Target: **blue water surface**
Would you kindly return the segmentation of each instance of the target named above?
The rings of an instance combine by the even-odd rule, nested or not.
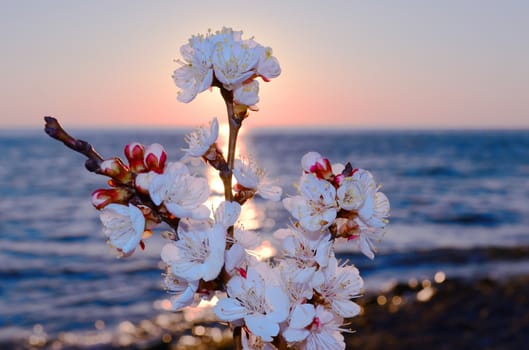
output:
[[[356,263],[365,279],[367,288],[375,288],[385,282],[427,276],[441,270],[450,276],[501,276],[529,271],[529,258],[515,254],[517,248],[529,247],[529,131],[336,131],[291,130],[279,132],[265,131],[244,134],[238,152],[253,158],[284,188],[284,195],[295,195],[295,184],[300,174],[300,159],[307,151],[318,151],[334,162],[351,162],[353,166],[369,169],[391,201],[391,220],[376,259],[372,261],[358,254],[354,245],[340,247],[341,256]],[[0,338],[12,337],[39,324],[50,334],[93,329],[97,319],[110,326],[125,320],[137,321],[157,315],[156,301],[166,298],[161,282],[160,250],[164,242],[159,236],[148,239],[146,249],[126,259],[116,259],[104,241],[97,212],[90,204],[90,194],[96,189],[105,187],[105,179],[84,169],[84,158],[40,132],[0,132],[0,322]],[[158,142],[164,145],[172,161],[182,156],[184,130],[143,131],[133,130],[74,130],[73,134],[92,143],[104,157],[122,156],[124,146],[133,140],[147,144]],[[251,202],[251,225],[267,239],[275,229],[288,225],[290,218],[280,203],[271,203],[258,198]],[[194,172],[210,177],[216,174],[204,171],[201,161],[191,164]]]

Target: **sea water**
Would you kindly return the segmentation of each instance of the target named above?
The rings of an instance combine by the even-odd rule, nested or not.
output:
[[[367,290],[380,288],[389,283],[411,279],[431,278],[438,271],[449,277],[500,277],[529,272],[529,222],[529,131],[324,131],[299,129],[255,132],[242,135],[237,154],[254,159],[284,189],[283,196],[296,195],[295,185],[301,173],[299,160],[307,151],[317,151],[334,162],[351,162],[352,166],[370,170],[391,202],[390,223],[373,262],[360,254],[354,243],[339,245],[339,256],[356,264],[365,280]],[[24,131],[1,131],[0,136],[0,328],[0,340],[18,336],[38,325],[51,335],[61,332],[94,330],[94,322],[99,321],[110,327],[125,320],[136,321],[153,317],[161,312],[159,305],[167,296],[161,284],[161,268],[159,253],[164,241],[156,236],[146,240],[146,250],[138,250],[129,258],[117,260],[103,238],[97,210],[90,205],[90,195],[96,189],[106,187],[106,178],[85,171],[83,156],[68,149],[42,132]],[[181,159],[185,131],[181,130],[74,130],[73,135],[91,142],[104,157],[123,156],[123,146],[133,141],[164,144],[171,161]],[[241,221],[245,228],[255,230],[269,241],[274,231],[291,223],[291,219],[280,203],[267,202],[257,197],[246,205]],[[216,175],[199,161],[189,164],[194,172],[215,182]],[[216,180],[213,196],[223,196]]]

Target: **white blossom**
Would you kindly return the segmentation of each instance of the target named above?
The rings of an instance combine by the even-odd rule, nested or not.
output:
[[[282,334],[286,341],[291,342],[300,342],[306,339],[310,332],[308,329],[309,325],[312,323],[315,316],[315,310],[314,305],[310,304],[301,304],[294,307],[289,319],[288,326],[282,333]]]
[[[322,235],[316,240],[310,240],[300,231],[293,229],[289,229],[290,233],[282,240],[282,245],[285,264],[282,265],[284,270],[288,271],[288,275],[292,277],[292,282],[299,283],[308,282],[312,277],[316,271],[326,267],[331,256],[332,252],[332,241],[329,233]]]
[[[216,78],[220,81],[227,90],[232,90],[254,76],[259,59],[259,52],[241,41],[226,40],[216,42],[215,48],[212,57],[212,61]]]
[[[173,78],[175,85],[181,89],[178,93],[177,99],[182,102],[187,103],[193,100],[197,94],[207,89],[211,86],[213,79],[213,68],[211,60],[211,56],[215,45],[210,40],[209,36],[198,35],[192,36],[188,43],[182,46],[180,51],[185,61],[178,60],[180,67],[174,71]]]
[[[191,231],[187,231],[179,230],[178,235],[179,239],[177,241],[168,243],[163,247],[161,254],[162,260],[167,264],[171,266],[172,273],[178,278],[184,279],[186,281],[197,281],[201,279],[205,281],[210,281],[216,278],[220,272],[224,263],[225,235],[225,231],[220,225],[214,225],[209,230]]]
[[[360,183],[352,177],[346,177],[342,182],[340,186],[337,190],[337,196],[340,207],[346,210],[358,210],[364,203],[366,199],[367,193],[364,192],[362,187]]]
[[[370,259],[374,259],[375,255],[376,248],[375,243],[381,240],[383,236],[383,231],[379,228],[374,227],[366,225],[363,221],[357,218],[355,221],[358,226],[359,232],[356,240],[359,247],[362,253]]]
[[[255,267],[248,267],[246,279],[237,275],[231,278],[227,285],[227,289],[228,297],[220,300],[214,308],[215,313],[220,320],[232,322],[243,319],[250,332],[268,342],[272,341],[272,337],[276,336],[279,332],[279,324],[287,319],[289,311],[289,299],[285,292],[278,286],[268,283],[258,271]]]
[[[277,201],[280,199],[282,191],[281,187],[275,185],[267,178],[264,170],[258,167],[254,161],[250,159],[240,160],[242,159],[235,159],[233,173],[239,185],[241,185],[246,188],[253,189],[262,197],[273,201]]]
[[[269,82],[270,79],[278,77],[281,73],[281,69],[277,58],[273,56],[272,48],[263,46],[257,42],[253,39],[244,40],[244,43],[258,52],[259,56],[259,60],[256,69],[256,74],[260,76],[265,82]]]
[[[331,257],[328,265],[323,274],[316,275],[316,277],[313,281],[313,286],[316,291],[325,302],[329,304],[334,313],[342,317],[353,317],[359,314],[360,310],[360,306],[350,300],[359,296],[363,286],[363,281],[360,276],[357,268],[351,265],[343,265],[339,266],[335,257]]]
[[[119,204],[111,203],[106,206],[101,212],[100,217],[103,227],[103,233],[107,238],[108,243],[114,247],[119,251],[126,255],[131,254],[141,241],[143,233],[145,229],[145,218],[141,210],[131,204],[127,206]]]
[[[338,202],[343,209],[356,211],[358,217],[354,219],[354,223],[357,227],[358,232],[351,238],[358,238],[358,244],[363,254],[372,259],[374,258],[375,246],[375,241],[381,240],[382,234],[381,230],[386,224],[390,209],[389,201],[384,193],[378,191],[378,188],[371,173],[362,169],[357,169],[352,176],[343,179],[337,191]]]
[[[296,307],[292,312],[288,327],[281,333],[288,342],[298,343],[302,349],[309,350],[342,350],[346,347],[340,327],[343,322],[343,318],[338,317],[321,305],[316,306],[308,304],[304,304]]]
[[[268,47],[264,47],[259,45],[259,52],[260,52],[258,65],[257,68],[257,72],[265,81],[269,81],[270,79],[278,77],[281,73],[281,69],[277,58],[273,56],[272,48]]]
[[[219,132],[219,126],[217,118],[213,118],[210,122],[208,127],[204,126],[200,126],[190,133],[186,135],[185,140],[188,144],[188,148],[183,150],[187,156],[198,157],[202,157],[208,150],[217,140]]]
[[[208,183],[206,179],[191,176],[186,166],[179,162],[175,162],[167,165],[164,173],[154,177],[150,182],[149,187],[149,193],[153,202],[157,205],[163,203],[169,212],[179,218],[188,217],[196,219],[205,219],[209,217],[210,211],[203,203],[208,199],[210,192]]]
[[[358,209],[357,207],[359,218],[367,225],[379,228],[386,226],[390,208],[388,199],[383,193],[378,191],[378,188],[373,177],[370,172],[359,168],[352,176],[353,181],[356,181],[364,194],[363,202]]]
[[[262,46],[253,39],[242,40],[242,31],[236,31],[225,27],[215,33],[209,32],[205,35],[198,35],[192,36],[187,44],[183,45],[180,49],[183,60],[177,60],[179,67],[173,72],[173,79],[176,85],[180,90],[177,97],[179,101],[186,103],[190,102],[201,92],[221,82],[223,88],[234,92],[234,102],[248,106],[253,110],[257,110],[256,104],[259,100],[258,91],[259,93],[258,82],[254,79],[260,76],[265,82],[280,75],[281,71],[277,58],[273,56],[271,48]]]
[[[296,264],[291,260],[282,260],[279,265],[278,268],[273,270],[274,271],[279,270],[280,274],[280,284],[287,294],[290,300],[290,304],[292,308],[298,305],[304,304],[313,297],[313,293],[312,280],[308,281],[299,280],[293,275],[289,272],[293,269],[287,266],[288,265]]]
[[[285,207],[295,218],[299,220],[301,225],[308,231],[316,231],[324,229],[330,226],[334,221],[336,217],[338,208],[336,201],[336,191],[332,184],[326,180],[318,179],[314,174],[304,174],[301,179],[299,188],[300,196],[294,196],[283,199],[283,203]]]

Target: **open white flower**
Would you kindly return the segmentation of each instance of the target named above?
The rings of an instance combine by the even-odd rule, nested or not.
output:
[[[164,173],[154,177],[149,184],[149,193],[153,202],[157,205],[164,204],[168,211],[179,218],[188,217],[196,219],[205,219],[209,217],[210,211],[203,203],[208,199],[210,192],[207,180],[189,175],[188,169],[181,163],[175,162],[167,165]]]
[[[352,177],[346,177],[342,182],[337,190],[337,194],[338,202],[341,208],[347,210],[358,210],[364,203],[368,194],[363,190],[365,189],[357,180]]]
[[[219,132],[219,126],[217,118],[213,118],[210,122],[208,127],[204,126],[200,126],[190,133],[186,135],[185,140],[189,146],[187,149],[183,149],[187,156],[198,157],[202,157],[208,150],[217,140]]]
[[[325,229],[332,224],[336,217],[338,208],[336,201],[336,191],[332,184],[326,180],[318,179],[314,174],[303,174],[300,183],[299,189],[301,196],[288,197],[282,200],[285,207],[295,218],[299,220],[301,225],[308,231],[316,231]]]
[[[254,48],[249,47],[246,43],[240,41],[228,40],[230,39],[216,42],[215,49],[212,56],[212,61],[216,78],[220,81],[227,90],[232,90],[254,76],[257,65],[259,61],[259,52]]]
[[[313,281],[315,290],[319,295],[332,309],[336,314],[342,317],[354,317],[360,313],[360,306],[350,300],[359,296],[363,286],[363,281],[357,268],[351,265],[343,265],[339,266],[335,257],[331,257],[328,265],[323,274],[316,275]]]
[[[111,203],[106,206],[100,213],[100,217],[103,227],[103,233],[107,238],[108,243],[114,247],[120,252],[126,255],[131,254],[141,241],[143,233],[145,229],[145,218],[142,212],[135,206],[131,204],[127,206],[119,204]]]
[[[265,82],[269,82],[270,79],[278,77],[281,73],[281,69],[277,58],[273,56],[272,48],[263,46],[258,43],[253,39],[248,39],[243,42],[250,47],[255,49],[259,55],[259,60],[256,68],[256,72]]]
[[[357,208],[359,217],[366,225],[379,228],[384,227],[387,223],[387,218],[389,215],[390,208],[388,199],[383,193],[378,191],[378,188],[373,177],[370,172],[359,168],[352,176],[352,181],[356,181],[363,194],[363,203]],[[347,177],[344,182],[348,180]]]
[[[254,161],[250,159],[235,159],[233,173],[237,180],[238,184],[246,188],[256,190],[256,193],[262,197],[274,201],[279,201],[282,191],[281,187],[275,185],[267,178],[264,170],[258,167]]]
[[[304,304],[296,307],[292,312],[288,327],[281,333],[288,342],[298,343],[303,349],[310,350],[341,350],[345,349],[345,342],[340,327],[343,322],[343,318],[335,316],[333,313],[326,309],[321,305],[316,306],[308,304]]]
[[[381,229],[376,227],[368,226],[361,220],[359,218],[355,219],[356,224],[357,222],[359,232],[356,238],[357,243],[362,253],[370,259],[374,259],[375,255],[376,249],[375,243],[378,243],[382,238],[384,233]]]
[[[180,90],[177,97],[179,101],[186,103],[190,102],[201,92],[220,82],[224,88],[234,92],[234,101],[239,104],[248,106],[253,110],[257,110],[256,105],[259,100],[259,83],[254,79],[260,76],[265,82],[280,75],[281,71],[277,58],[273,56],[271,48],[262,46],[253,39],[242,40],[242,31],[236,31],[225,27],[215,33],[209,32],[205,35],[195,35],[190,38],[188,43],[182,46],[180,50],[183,60],[175,61],[181,66],[173,72],[173,79],[176,85]]]
[[[211,56],[215,45],[211,41],[209,36],[198,35],[192,36],[188,43],[182,46],[180,51],[185,61],[178,60],[180,67],[174,71],[173,78],[175,85],[181,89],[178,93],[177,99],[182,102],[187,103],[193,100],[197,94],[207,89],[211,86],[213,79],[213,68],[211,60]]]
[[[192,231],[187,232],[180,229],[178,233],[179,240],[168,243],[163,247],[161,254],[162,260],[167,264],[171,266],[172,273],[178,278],[184,279],[186,281],[197,281],[201,279],[205,281],[210,281],[216,278],[220,272],[224,263],[225,235],[225,230],[219,225],[213,225],[210,230]]]
[[[352,220],[346,221],[345,224],[352,226],[356,226],[355,230],[356,232],[350,237],[356,239],[363,254],[372,259],[374,258],[375,246],[375,242],[379,240],[383,234],[382,230],[386,224],[390,209],[389,201],[383,193],[378,191],[378,188],[371,173],[362,169],[357,169],[352,176],[346,177],[342,180],[337,191],[338,200],[340,207],[346,210],[357,212],[357,217]]]
[[[276,336],[279,332],[279,324],[287,319],[289,311],[289,299],[286,293],[279,287],[268,283],[258,271],[253,267],[248,267],[246,279],[240,276],[235,276],[230,279],[227,285],[227,289],[228,297],[220,300],[214,308],[215,313],[220,320],[232,322],[243,319],[250,332],[268,342],[272,341],[272,337]]]
[[[276,271],[279,270],[279,283],[283,289],[287,294],[290,300],[291,310],[297,306],[297,305],[301,305],[306,303],[313,298],[313,293],[312,280],[306,282],[302,281],[296,281],[294,276],[290,273],[291,269],[287,265],[296,263],[291,260],[282,260],[277,268],[272,271]]]
[[[282,264],[284,270],[286,270],[291,277],[293,282],[298,283],[308,282],[313,276],[316,271],[326,267],[331,256],[332,252],[332,242],[329,232],[316,240],[310,240],[300,231],[291,228],[289,234],[282,240],[283,253],[285,260],[285,264]]]

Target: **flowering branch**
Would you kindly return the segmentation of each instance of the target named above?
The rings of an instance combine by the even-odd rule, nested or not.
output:
[[[180,161],[168,162],[164,148],[159,143],[146,146],[136,142],[127,145],[124,151],[127,161],[116,158],[103,159],[86,141],[78,140],[66,133],[54,117],[45,117],[47,134],[88,158],[86,165],[88,170],[109,177],[108,188],[95,190],[92,196],[92,204],[99,210],[104,233],[110,246],[121,256],[129,256],[151,236],[154,228],[163,222],[171,229],[160,234],[168,240],[161,252],[161,259],[165,263],[164,284],[171,297],[173,309],[178,310],[216,296],[220,299],[212,310],[220,321],[228,322],[233,331],[235,349],[285,350],[291,348],[312,350],[325,349],[345,349],[343,334],[344,320],[360,314],[360,307],[352,300],[362,293],[363,281],[356,267],[338,261],[334,252],[335,246],[353,241],[363,254],[372,259],[389,215],[389,202],[367,170],[355,168],[350,164],[332,163],[315,151],[302,156],[298,195],[286,197],[281,202],[294,218],[292,226],[278,230],[273,234],[281,248],[273,263],[255,253],[261,242],[256,234],[237,226],[242,206],[256,195],[268,200],[281,201],[282,189],[267,178],[266,173],[252,158],[235,158],[239,131],[250,110],[257,111],[259,85],[257,77],[267,82],[279,75],[281,70],[270,48],[262,46],[252,39],[242,40],[242,33],[225,28],[218,32],[193,36],[181,49],[183,60],[173,74],[174,83],[179,87],[178,100],[186,103],[192,101],[198,93],[214,87],[219,89],[226,105],[229,129],[228,153],[226,158],[217,145],[219,124],[216,118],[186,136],[187,147]],[[225,199],[212,213],[205,203],[211,192],[206,179],[192,175],[185,162],[188,157],[199,157],[218,171],[224,187]]]

